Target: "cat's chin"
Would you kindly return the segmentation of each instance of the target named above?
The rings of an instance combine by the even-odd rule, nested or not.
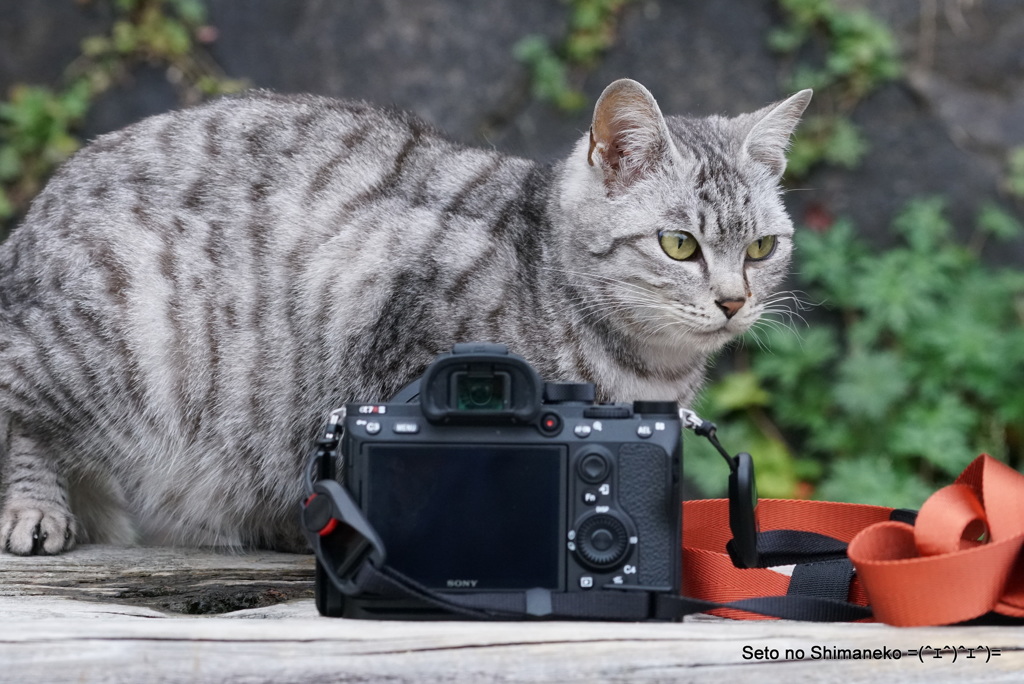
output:
[[[696,347],[706,354],[711,354],[716,353],[740,335],[743,332],[735,332],[725,327],[714,331],[704,332],[695,332],[691,334],[691,338],[695,347]]]
[[[713,354],[717,352],[744,332],[746,328],[739,330],[734,330],[729,326],[705,330],[694,330],[678,331],[674,334],[657,336],[648,338],[649,345],[676,351],[683,349],[705,356]]]

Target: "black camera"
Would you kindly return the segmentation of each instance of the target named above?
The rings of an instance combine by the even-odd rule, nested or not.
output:
[[[596,404],[593,385],[543,382],[527,361],[494,344],[462,344],[434,360],[419,380],[388,403],[356,402],[334,413],[309,469],[308,486],[312,492],[303,505],[303,525],[317,555],[316,605],[321,615],[381,619],[434,619],[465,616],[458,607],[496,617],[655,619],[651,594],[679,595],[681,577],[681,421],[675,401]]]

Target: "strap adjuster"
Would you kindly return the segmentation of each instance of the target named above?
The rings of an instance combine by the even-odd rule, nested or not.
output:
[[[367,561],[378,569],[384,565],[386,554],[383,543],[344,487],[335,480],[322,480],[315,483],[313,493],[304,503],[302,511],[302,522],[303,530],[320,563],[328,570],[327,575],[340,592],[346,595],[356,595],[359,591],[359,571]]]

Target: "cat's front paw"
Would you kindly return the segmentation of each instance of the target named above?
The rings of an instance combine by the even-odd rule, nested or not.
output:
[[[15,555],[49,555],[58,554],[71,549],[75,545],[76,525],[75,518],[69,511],[40,504],[14,504],[6,506],[0,515],[0,548]]]

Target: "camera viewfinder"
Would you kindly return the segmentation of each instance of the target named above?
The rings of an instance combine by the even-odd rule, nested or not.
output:
[[[454,399],[452,403],[458,411],[502,411],[510,409],[510,378],[507,372],[466,372],[453,372],[452,377]]]

